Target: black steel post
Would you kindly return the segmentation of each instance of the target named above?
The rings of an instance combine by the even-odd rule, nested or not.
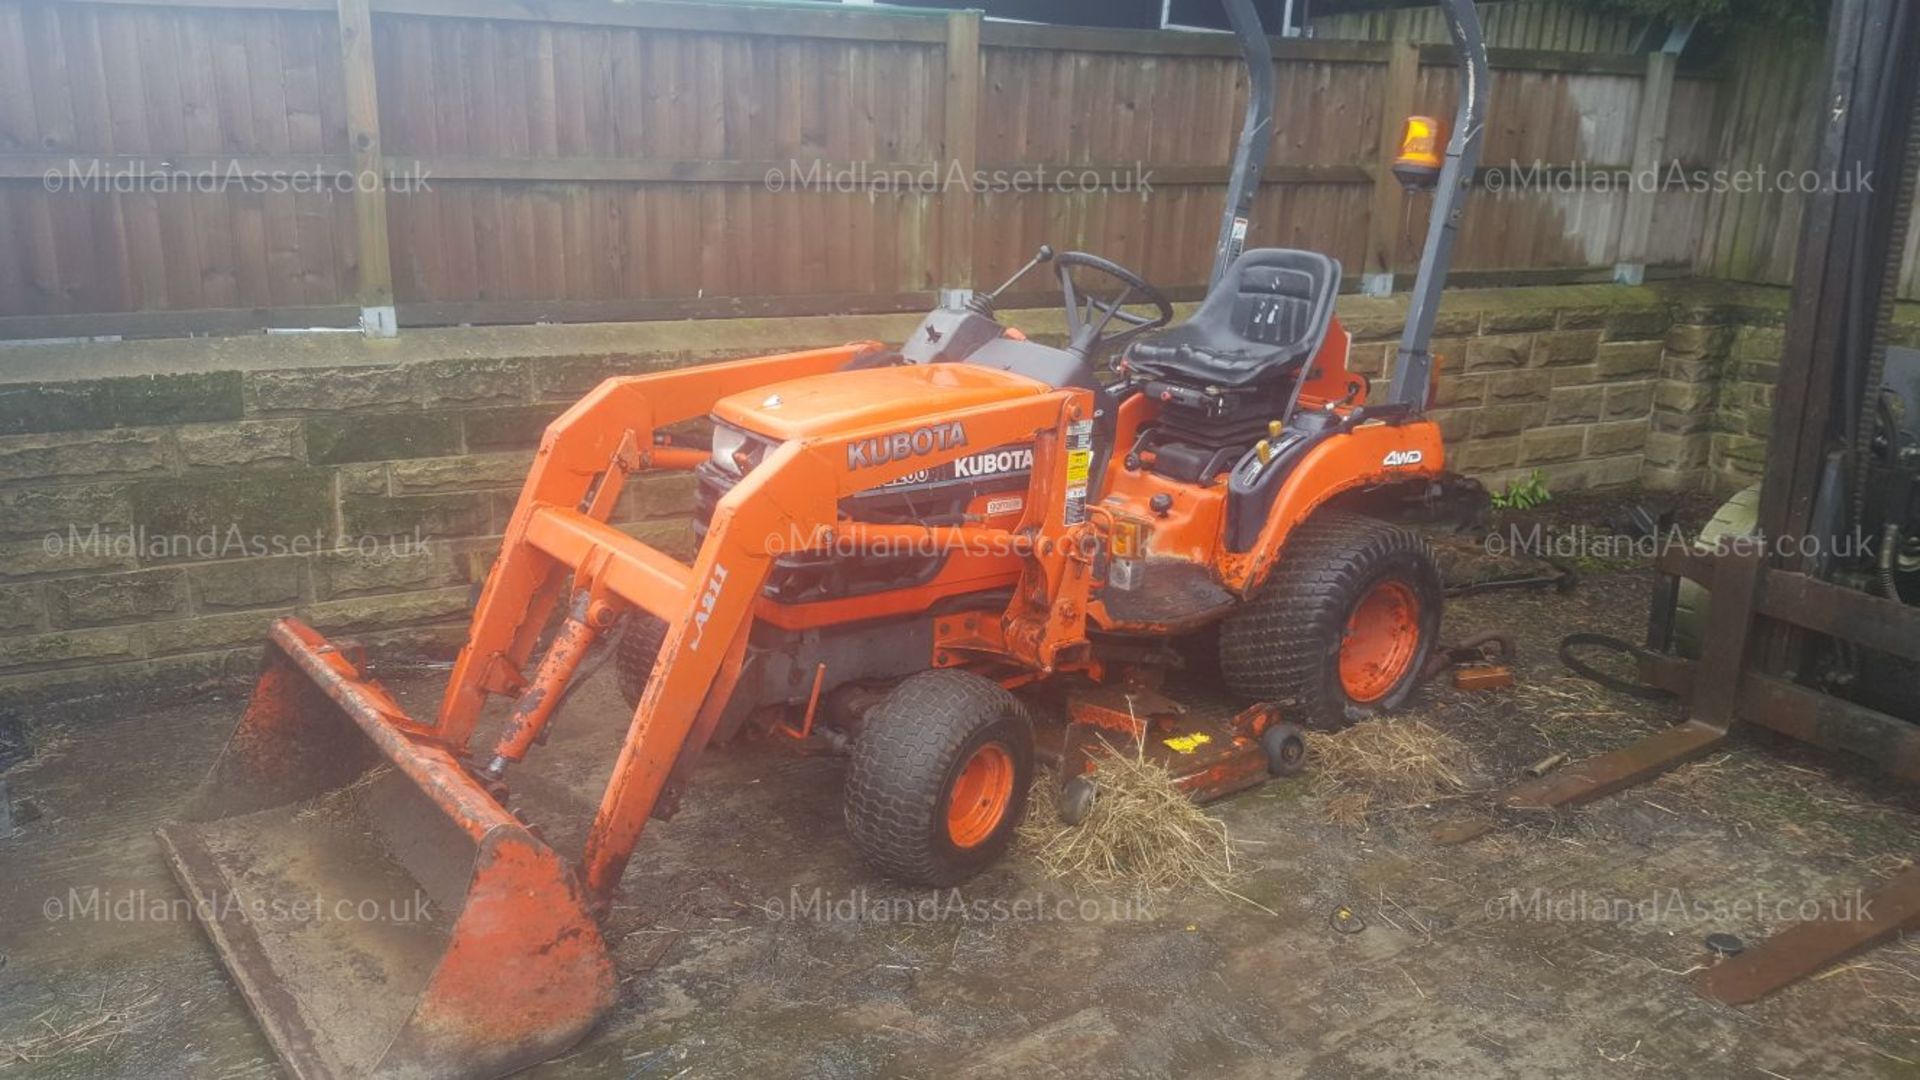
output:
[[[1240,43],[1250,82],[1250,95],[1229,180],[1228,192],[1208,287],[1217,283],[1245,247],[1252,205],[1260,185],[1261,174],[1272,137],[1275,88],[1271,47],[1251,0],[1222,0],[1228,19]]]
[[[1430,342],[1462,215],[1464,198],[1478,164],[1483,135],[1488,66],[1483,35],[1473,0],[1440,0],[1458,62],[1461,81],[1459,101],[1433,203],[1426,242],[1420,260],[1388,398],[1389,403],[1418,411],[1424,407],[1431,366]]]

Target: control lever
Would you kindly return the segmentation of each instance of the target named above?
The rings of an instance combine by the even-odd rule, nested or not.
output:
[[[1043,243],[1030,260],[997,288],[985,294],[975,293],[967,301],[968,309],[987,318],[995,318],[995,303],[1000,295],[1039,265],[1050,261],[1055,254],[1050,245]]]

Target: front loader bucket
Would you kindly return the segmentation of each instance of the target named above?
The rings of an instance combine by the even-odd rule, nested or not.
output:
[[[449,752],[320,635],[296,620],[282,619],[273,629],[261,677],[239,727],[217,761],[186,821],[159,831],[170,862],[222,958],[284,1061],[299,1077],[493,1077],[550,1057],[577,1041],[612,1003],[616,985],[610,958],[574,873],[556,853],[497,803]]]

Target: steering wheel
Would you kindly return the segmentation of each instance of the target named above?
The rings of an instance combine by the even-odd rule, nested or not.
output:
[[[1101,350],[1118,350],[1138,336],[1171,323],[1173,316],[1172,305],[1165,295],[1135,272],[1102,257],[1079,251],[1066,251],[1056,255],[1053,260],[1063,295],[1068,327],[1068,349],[1090,358]],[[1114,279],[1125,287],[1115,296],[1105,299],[1077,288],[1073,279],[1075,267],[1086,267]],[[1157,310],[1153,316],[1125,309],[1134,304],[1150,304]],[[1114,334],[1105,334],[1106,327],[1115,320],[1129,327]]]

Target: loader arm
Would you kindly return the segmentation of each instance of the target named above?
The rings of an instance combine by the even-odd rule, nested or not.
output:
[[[1065,470],[1065,429],[1092,410],[1090,393],[1070,389],[956,411],[937,419],[964,428],[967,440],[944,449],[864,467],[851,467],[850,448],[897,433],[897,423],[790,441],[776,448],[718,503],[704,543],[683,587],[646,575],[602,579],[622,600],[662,616],[669,626],[650,679],[638,705],[582,854],[582,875],[591,901],[604,906],[616,887],[646,821],[681,756],[701,749],[688,741],[701,717],[719,710],[740,668],[736,643],[744,641],[756,600],[777,555],[835,541],[836,533],[857,534],[858,526],[837,518],[841,498],[960,457],[973,447],[1036,440],[1034,486],[1047,492]],[[1042,497],[1029,500],[1035,509],[1016,531],[979,530],[978,541],[1006,543],[1010,550],[1024,542],[1042,551],[1074,550],[1060,500]],[[1084,635],[1084,603],[1079,605],[1079,622],[1061,626],[1052,620],[1053,606],[1043,600],[1036,614],[1022,600],[1031,592],[1024,581],[1006,618],[1010,638],[1052,641]],[[644,544],[624,539],[601,548],[613,566],[649,557]],[[1044,557],[1029,558],[1029,574],[1047,574]],[[925,528],[915,535],[932,544],[942,540],[939,531]],[[530,518],[552,516],[552,509],[536,509]],[[1037,623],[1049,628],[1034,632],[1016,629]]]
[[[592,528],[608,516],[629,472],[655,464],[688,468],[698,462],[654,446],[656,431],[672,424],[706,415],[718,399],[774,381],[837,370],[857,355],[881,346],[866,342],[657,374],[609,379],[561,415],[547,429],[504,535],[501,553],[481,592],[467,641],[456,662],[435,728],[438,738],[451,746],[465,746],[489,694],[521,694],[520,673],[561,592],[543,589],[560,560],[577,566],[591,547],[613,545],[610,527]],[[623,546],[634,562],[620,572],[672,576],[674,561],[659,553],[646,554],[637,541]],[[536,523],[537,512],[545,508],[570,509],[579,514]],[[557,534],[593,537],[585,546],[568,546]],[[548,542],[536,545],[534,533]]]

